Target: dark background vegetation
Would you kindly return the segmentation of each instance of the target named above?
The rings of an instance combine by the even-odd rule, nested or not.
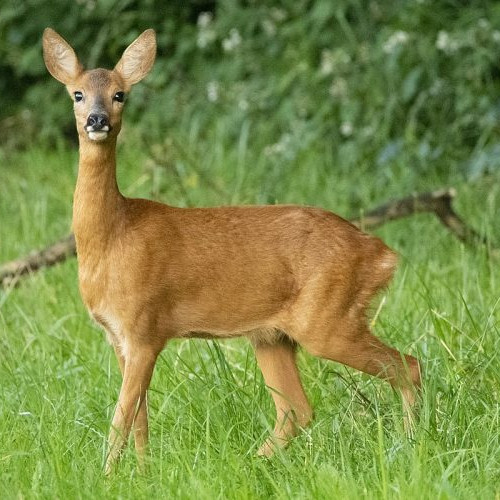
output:
[[[71,42],[86,67],[113,67],[125,47],[144,29],[154,27],[158,35],[158,58],[151,76],[133,92],[125,122],[150,141],[161,141],[173,134],[181,139],[195,133],[202,152],[204,142],[222,141],[225,146],[234,148],[244,123],[248,128],[249,151],[265,156],[271,167],[277,161],[287,165],[299,161],[303,150],[326,152],[331,167],[343,174],[369,168],[382,184],[391,180],[391,169],[398,161],[420,176],[433,172],[446,179],[451,170],[471,179],[498,168],[500,161],[500,3],[495,1],[423,0],[372,1],[350,0],[220,1],[194,0],[180,2],[153,0],[7,0],[0,5],[0,138],[2,146],[13,149],[26,148],[36,143],[50,144],[75,139],[70,103],[61,96],[61,86],[48,75],[41,58],[41,37],[44,27],[51,26]]]

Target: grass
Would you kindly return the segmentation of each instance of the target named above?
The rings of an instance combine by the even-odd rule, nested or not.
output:
[[[0,491],[2,498],[430,498],[500,498],[500,327],[500,266],[482,249],[466,249],[428,214],[383,226],[377,233],[403,257],[375,328],[377,335],[398,348],[416,355],[423,361],[425,379],[420,418],[414,440],[404,437],[399,399],[384,383],[333,363],[316,359],[301,351],[299,358],[304,385],[316,412],[314,423],[284,452],[267,461],[254,455],[273,423],[273,407],[246,340],[216,343],[204,341],[171,342],[160,357],[150,389],[151,461],[148,475],[138,475],[132,446],[127,451],[117,474],[107,480],[102,475],[106,436],[120,385],[118,367],[103,334],[93,326],[78,297],[75,260],[36,274],[14,290],[0,291]],[[246,139],[251,131],[242,127],[238,142],[228,148],[216,140],[200,144],[196,130],[168,150],[158,152],[168,160],[161,166],[132,147],[123,148],[119,157],[119,184],[128,196],[152,196],[180,206],[231,203],[295,202],[323,206],[346,216],[385,200],[417,190],[439,188],[446,182],[458,188],[457,210],[471,223],[499,244],[500,176],[482,177],[469,184],[458,174],[420,176],[401,162],[379,174],[367,162],[351,173],[332,163],[329,151],[303,154],[292,163],[266,160],[248,150]],[[62,149],[49,152],[37,149],[4,156],[0,168],[0,263],[51,242],[69,231],[72,191],[76,173],[76,152]]]

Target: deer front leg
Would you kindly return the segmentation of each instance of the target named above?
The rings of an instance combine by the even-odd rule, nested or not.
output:
[[[312,418],[312,410],[303,389],[296,364],[295,355],[295,348],[288,340],[273,344],[255,344],[255,352],[257,361],[274,401],[276,409],[276,422],[272,436],[266,440],[257,453],[263,456],[271,456],[277,448],[285,447],[291,438],[295,436],[300,428],[306,426]]]
[[[123,380],[117,405],[112,422],[108,443],[108,455],[105,469],[106,475],[111,472],[114,464],[119,459],[122,449],[126,445],[132,426],[136,422],[136,447],[139,453],[143,453],[147,442],[147,425],[146,394],[152,375],[157,356],[157,352],[148,347],[129,346],[127,354],[124,358]],[[137,444],[137,435],[140,439]]]
[[[135,419],[133,428],[134,434],[135,447],[137,454],[140,469],[144,470],[145,466],[145,457],[148,439],[148,427],[147,404],[147,394],[139,406]],[[125,368],[125,358],[118,346],[113,346],[122,377],[123,379]]]

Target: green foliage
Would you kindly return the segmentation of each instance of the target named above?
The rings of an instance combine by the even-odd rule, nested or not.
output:
[[[354,0],[285,0],[278,2],[213,1],[165,2],[158,0],[29,0],[25,2],[7,2],[0,6],[0,89],[4,101],[0,107],[1,116],[19,116],[10,129],[4,120],[0,130],[14,135],[26,120],[32,125],[15,146],[32,139],[53,140],[62,135],[74,135],[70,107],[59,84],[47,75],[41,59],[40,40],[44,26],[52,26],[67,38],[88,67],[114,65],[126,45],[146,27],[154,27],[158,32],[159,52],[155,69],[147,81],[136,88],[129,104],[128,119],[151,141],[160,141],[173,134],[184,139],[194,133],[203,144],[223,135],[224,144],[233,147],[245,122],[249,128],[249,144],[257,162],[263,154],[270,166],[275,160],[291,166],[304,150],[331,151],[331,167],[342,173],[357,171],[367,161],[374,174],[389,179],[392,166],[399,161],[422,174],[437,170],[444,175],[452,168],[473,176],[497,169],[500,162],[494,152],[499,139],[500,87],[500,5],[495,1],[455,2],[440,0],[369,2]],[[492,154],[480,155],[482,148],[491,148]]]

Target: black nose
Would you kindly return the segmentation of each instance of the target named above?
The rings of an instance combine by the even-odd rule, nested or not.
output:
[[[98,131],[105,127],[105,126],[109,126],[109,124],[108,117],[104,114],[91,114],[88,116],[87,123],[87,127],[92,127],[94,131]]]

